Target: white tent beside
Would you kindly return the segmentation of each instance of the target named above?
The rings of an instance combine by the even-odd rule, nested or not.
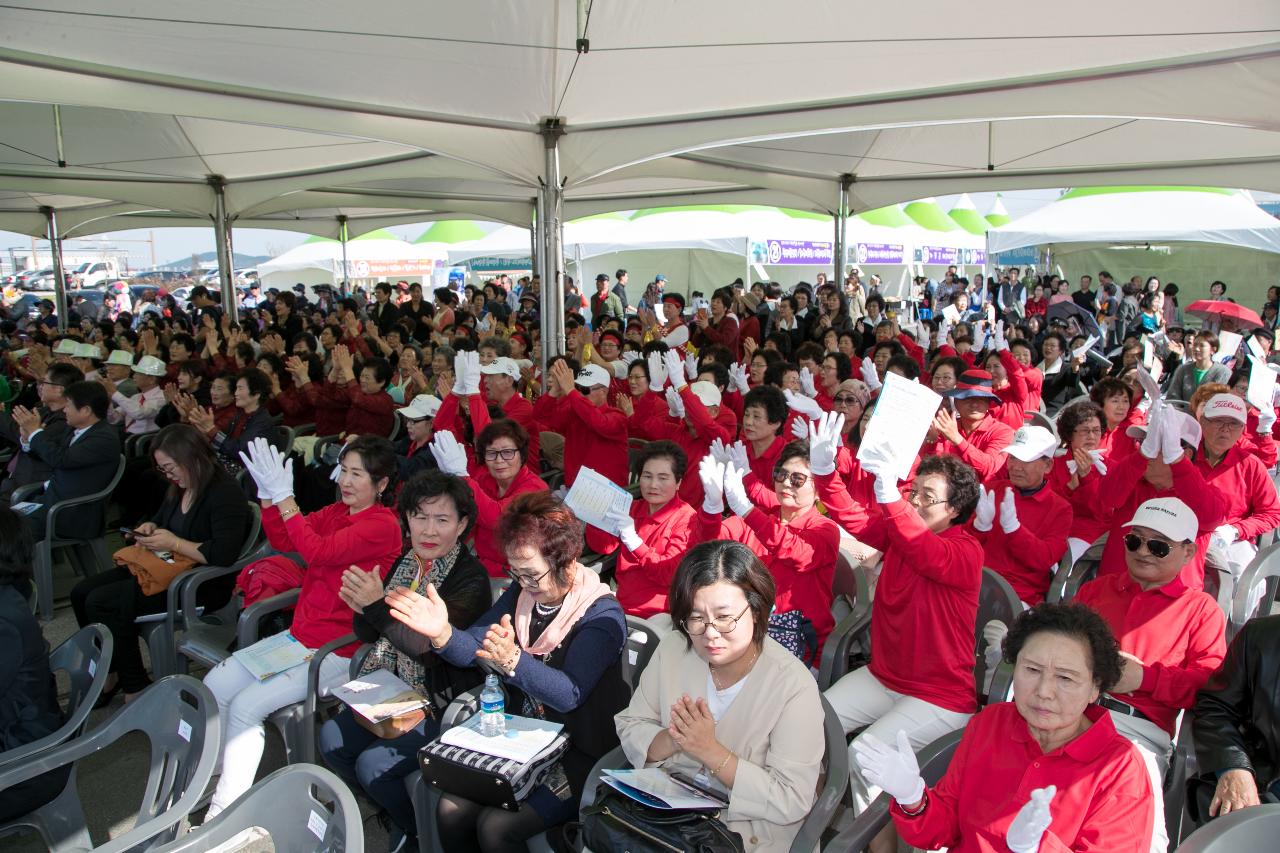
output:
[[[410,281],[430,280],[436,265],[447,260],[447,254],[436,246],[429,244],[411,244],[384,230],[378,230],[348,241],[346,251],[350,279],[353,284],[394,278]],[[264,287],[285,290],[297,283],[313,286],[321,283],[335,285],[342,278],[343,247],[340,241],[316,236],[289,251],[258,266],[260,280]]]

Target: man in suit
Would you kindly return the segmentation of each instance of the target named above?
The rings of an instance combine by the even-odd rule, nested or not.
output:
[[[105,389],[97,382],[81,381],[71,384],[66,390],[67,402],[64,411],[67,429],[59,436],[53,435],[41,425],[38,414],[33,412],[14,413],[28,452],[51,469],[48,485],[37,501],[41,506],[26,517],[35,541],[44,539],[47,508],[58,502],[99,492],[109,485],[117,470],[121,453],[120,433],[105,421],[109,403]],[[55,534],[59,537],[74,538],[99,532],[103,526],[105,506],[104,500],[100,505],[83,507],[59,517]]]
[[[375,287],[375,304],[368,309],[368,316],[377,326],[380,334],[385,336],[400,318],[400,310],[391,300],[392,286],[387,282],[379,282]]]
[[[48,368],[43,379],[37,382],[37,392],[41,404],[33,411],[41,426],[56,440],[68,428],[63,410],[67,404],[66,389],[72,384],[83,380],[84,376],[81,370],[73,365],[64,363],[55,363]],[[5,412],[0,412],[0,435],[20,448],[7,467],[7,477],[0,486],[0,498],[7,503],[12,492],[19,487],[47,479],[50,471],[47,465],[23,449],[20,429],[14,417]],[[30,411],[23,407],[15,407],[21,414]]]

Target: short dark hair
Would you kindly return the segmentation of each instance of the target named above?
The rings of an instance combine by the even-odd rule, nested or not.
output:
[[[873,303],[878,305],[882,313],[886,307],[886,303],[883,297],[878,293],[873,293],[865,298],[865,305],[869,308]]]
[[[1106,377],[1099,380],[1090,391],[1089,397],[1092,402],[1100,406],[1108,399],[1115,396],[1125,396],[1132,404],[1134,392],[1128,385],[1113,377]]]
[[[890,357],[886,364],[885,371],[895,370],[905,378],[914,381],[918,380],[921,374],[919,364],[911,356],[904,354],[897,354]]]
[[[389,295],[392,291],[392,286],[387,281],[380,281],[375,286],[375,292],[381,292]]]
[[[698,369],[698,373],[709,373],[713,376],[712,381],[722,392],[728,387],[729,379],[729,373],[728,369],[724,364],[717,362],[707,362],[700,365]]]
[[[345,445],[340,452],[339,463],[349,452],[358,454],[365,469],[370,475],[375,485],[380,480],[385,478],[388,482],[380,497],[383,504],[389,506],[394,502],[395,492],[395,482],[398,469],[398,462],[393,445],[387,438],[369,435],[360,435]]]
[[[193,354],[198,352],[196,341],[192,335],[185,333],[176,333],[170,339],[170,345],[175,343],[183,345],[189,353]]]
[[[952,368],[957,380],[968,368],[968,364],[962,359],[957,356],[946,356],[935,359],[931,364],[931,373],[936,373],[940,367],[949,366]]]
[[[788,415],[789,410],[785,396],[779,388],[768,384],[763,384],[750,390],[743,398],[743,413],[750,407],[758,407],[764,410],[767,423],[778,424],[779,433]]]
[[[821,345],[813,341],[807,341],[796,348],[793,354],[794,360],[798,362],[804,359],[810,359],[820,365],[825,353]]]
[[[509,341],[501,337],[495,336],[489,336],[479,341],[479,347],[482,348],[488,347],[494,350],[497,356],[502,357],[510,357],[511,350]]]
[[[109,409],[110,399],[104,387],[97,382],[83,380],[69,384],[65,390],[65,395],[70,403],[77,408],[91,408],[95,416],[100,420],[106,417]]]
[[[708,344],[700,349],[698,356],[698,362],[700,366],[709,360],[727,367],[736,361],[733,352],[723,345],[717,344]]]
[[[980,494],[979,478],[973,468],[955,456],[949,455],[926,456],[918,467],[915,475],[917,482],[921,476],[932,475],[942,475],[948,482],[948,503],[952,510],[956,512],[955,524],[963,524],[969,520],[977,504]]]
[[[61,362],[49,365],[46,374],[53,383],[63,386],[64,390],[68,388],[73,384],[84,381],[84,373],[80,368],[70,363]]]
[[[677,443],[667,440],[650,441],[642,448],[636,452],[632,462],[632,469],[634,476],[638,478],[647,462],[661,458],[669,458],[677,481],[683,480],[688,466],[688,458],[683,449]]]
[[[1055,424],[1061,443],[1065,446],[1070,442],[1076,429],[1088,422],[1096,420],[1102,430],[1106,429],[1105,415],[1099,405],[1091,401],[1085,400],[1070,405],[1061,410]]]
[[[853,377],[853,370],[851,360],[845,353],[837,351],[831,351],[824,354],[823,361],[830,359],[834,360],[837,372],[837,377],[838,381],[842,382]]]
[[[5,504],[0,504],[0,586],[6,585],[13,586],[26,583],[32,577],[33,547],[33,539],[24,518]]]
[[[496,540],[502,543],[506,554],[520,547],[533,547],[550,563],[557,583],[561,585],[568,583],[572,566],[581,554],[583,547],[583,525],[563,501],[545,490],[520,494],[506,507],[499,519]]]
[[[184,374],[201,379],[205,378],[205,363],[197,359],[189,359],[179,363],[178,368],[179,373]]]
[[[809,464],[810,449],[808,439],[797,439],[786,444],[781,451],[774,465],[774,471],[781,469],[784,464],[793,459],[800,459]]]
[[[426,470],[414,476],[404,483],[397,500],[397,508],[403,527],[408,531],[408,516],[427,501],[445,494],[451,499],[458,515],[467,519],[467,525],[458,540],[464,540],[470,533],[476,521],[477,507],[471,488],[461,478],[436,470]]]
[[[265,407],[272,394],[272,385],[266,374],[256,368],[247,368],[236,374],[236,382],[245,381],[249,394],[258,398],[260,406]]]
[[[780,361],[769,365],[766,369],[764,379],[764,384],[778,388],[782,388],[784,377],[787,372],[794,372],[798,374],[800,370],[799,365],[791,362],[784,361]]]
[[[754,621],[752,641],[758,647],[763,644],[768,628],[768,620],[775,604],[776,588],[770,572],[752,550],[739,542],[728,540],[715,540],[699,544],[689,551],[678,567],[672,581],[669,593],[669,610],[674,628],[685,637],[688,649],[692,647],[692,640],[684,625],[693,609],[693,598],[698,590],[722,581],[734,584],[742,590],[747,599]]]
[[[390,380],[392,373],[391,366],[385,358],[375,357],[364,360],[359,370],[372,369],[379,384],[384,385]]]
[[[482,464],[489,446],[498,439],[505,437],[511,439],[515,444],[522,465],[526,464],[527,460],[529,443],[529,434],[523,426],[514,420],[505,418],[492,421],[483,428],[475,440],[476,461]]]
[[[1027,641],[1036,634],[1049,632],[1077,640],[1087,648],[1094,685],[1101,692],[1109,692],[1118,682],[1123,671],[1119,645],[1106,621],[1091,608],[1083,604],[1043,602],[1021,613],[1015,620],[1004,640],[1003,647],[1004,661],[1015,665],[1019,653]]]

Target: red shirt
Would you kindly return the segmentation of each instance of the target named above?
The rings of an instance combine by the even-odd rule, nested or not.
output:
[[[1231,448],[1219,464],[1210,467],[1202,446],[1197,452],[1194,463],[1208,485],[1222,496],[1226,503],[1224,523],[1236,527],[1240,540],[1250,540],[1280,525],[1280,499],[1264,465],[1247,445],[1241,442]]]
[[[1045,754],[1013,702],[989,705],[969,721],[958,748],[939,784],[928,790],[928,803],[921,814],[908,817],[895,800],[890,811],[900,836],[911,845],[926,849],[948,848],[953,853],[1007,853],[1006,835],[1010,824],[1035,790],[1053,784],[1058,790],[1050,806],[1052,822],[1040,842],[1039,853],[1147,853],[1153,833],[1152,791],[1146,766],[1131,743],[1118,733],[1107,711],[1096,704],[1086,707],[1085,716],[1093,724],[1073,740]]]
[[[709,412],[687,384],[679,392],[686,411],[686,418],[681,420],[670,419],[665,412],[650,421],[645,430],[652,440],[670,440],[681,447],[687,458],[686,476],[682,480],[679,493],[681,499],[692,506],[701,506],[704,497],[701,480],[697,473],[700,462],[716,439],[727,445],[733,442],[733,432],[725,428],[717,419],[713,420]],[[689,425],[694,427],[690,433]]]
[[[650,514],[648,505],[642,500],[633,501],[630,513],[643,543],[634,551],[621,546],[617,538],[593,526],[586,527],[586,541],[593,551],[601,554],[618,553],[615,575],[617,584],[616,595],[626,614],[644,618],[667,612],[670,586],[676,570],[692,544],[697,511],[677,496],[655,513]]]
[[[534,414],[533,404],[516,392],[502,407],[504,417],[519,423],[529,435],[528,449],[525,460],[525,465],[536,474],[542,471],[539,438],[540,426]],[[487,404],[477,395],[470,395],[468,409],[476,437],[491,422]]]
[[[325,382],[308,382],[301,388],[314,413],[317,436],[338,435],[345,430],[347,404],[336,405],[332,402],[336,394],[328,389],[331,383]]]
[[[1099,490],[1104,477],[1092,465],[1079,477],[1077,488],[1071,489],[1069,485],[1072,478],[1066,464],[1072,457],[1064,455],[1056,458],[1048,478],[1049,486],[1070,504],[1072,511],[1071,525],[1068,536],[1091,543],[1095,541],[1111,526],[1111,515],[1102,506],[1099,496]]]
[[[596,407],[576,389],[560,399],[547,394],[540,396],[534,408],[538,419],[545,429],[560,433],[564,438],[564,484],[571,487],[580,468],[586,465],[621,486],[627,486],[629,472],[626,416],[620,411],[608,406]]]
[[[1047,484],[1031,495],[1024,495],[1007,480],[999,480],[989,486],[996,492],[997,516],[990,532],[972,531],[984,547],[985,566],[994,570],[1010,583],[1021,601],[1032,607],[1045,599],[1052,575],[1067,548],[1067,541],[1072,521],[1072,506]],[[1012,534],[1006,534],[1000,524],[1001,504],[1006,490],[1012,488],[1015,495],[1015,506],[1020,526]]]
[[[965,526],[953,526],[938,534],[932,533],[905,499],[889,504],[877,504],[882,518],[868,527],[858,539],[885,553],[873,603],[871,672],[885,687],[959,713],[973,713],[977,707],[975,679],[975,634],[983,557],[982,546]]]
[[[753,442],[744,440],[750,471],[761,484],[766,484],[771,488],[773,471],[782,452],[788,442],[787,436],[778,435],[762,454],[757,455]]]
[[[1037,367],[1024,367],[1023,375],[1027,385],[1027,394],[1026,411],[1040,411],[1042,403],[1042,394],[1044,377]]]
[[[1140,687],[1132,693],[1115,695],[1142,712],[1173,737],[1178,711],[1191,708],[1197,693],[1226,656],[1225,617],[1212,597],[1198,589],[1189,589],[1179,577],[1161,587],[1145,590],[1126,573],[1097,578],[1083,585],[1074,601],[1087,605],[1100,614],[1110,627],[1122,650],[1144,661],[1144,672]]]
[[[664,395],[649,391],[639,397],[632,397],[633,413],[627,420],[628,435],[632,437],[648,440],[649,437],[645,429],[647,422],[653,417],[667,417],[667,405]]]
[[[505,552],[497,542],[496,530],[501,513],[519,494],[548,490],[547,484],[526,466],[521,468],[505,494],[499,497],[497,483],[486,467],[481,466],[470,476],[465,478],[471,487],[477,506],[475,525],[471,537],[477,557],[485,566],[492,578],[504,577],[507,564]]]
[[[996,478],[1004,468],[1005,456],[998,451],[1012,443],[1014,431],[1011,427],[988,414],[972,431],[966,433],[961,426],[961,442],[956,444],[941,436],[932,444],[927,443],[922,447],[921,455],[955,455],[974,468],[981,480],[985,482]]]
[[[277,409],[283,416],[283,423],[288,426],[295,427],[305,423],[314,423],[316,416],[314,407],[303,390],[293,386],[282,389],[281,393],[272,399]]]
[[[696,542],[725,538],[746,544],[770,570],[777,588],[775,607],[778,613],[799,610],[812,622],[821,647],[835,624],[830,609],[833,600],[832,585],[840,538],[839,527],[814,509],[795,517],[788,523],[781,522],[778,516],[754,507],[745,518],[712,516],[699,508],[697,514],[700,529]]]
[[[1006,385],[993,391],[1002,403],[991,409],[990,416],[1006,424],[1016,431],[1023,426],[1028,409],[1029,391],[1025,373],[1026,369],[1014,359],[1008,350],[999,351],[998,358],[1005,369],[1008,380]]]
[[[304,559],[305,569],[299,598],[290,632],[307,648],[316,649],[351,632],[352,610],[338,595],[343,572],[354,564],[367,573],[377,567],[384,582],[400,555],[402,540],[399,521],[392,509],[376,504],[352,516],[345,504],[335,503],[309,515],[295,514],[282,523],[278,507],[274,505],[262,511],[262,524],[271,545],[280,552],[296,552]],[[353,643],[338,652],[348,658],[360,644]]]

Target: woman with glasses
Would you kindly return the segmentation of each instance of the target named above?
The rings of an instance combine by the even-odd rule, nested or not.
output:
[[[830,611],[835,562],[840,540],[839,526],[818,511],[816,487],[811,474],[808,442],[794,441],[783,447],[772,473],[773,494],[764,493],[772,506],[757,505],[748,495],[745,479],[748,472],[739,459],[721,463],[710,455],[704,458],[698,470],[705,496],[698,517],[697,541],[728,539],[743,543],[765,563],[777,585],[777,612],[798,611],[811,622],[817,639],[815,659],[835,623]],[[722,517],[726,504],[732,515]]]
[[[394,446],[398,461],[400,481],[406,483],[416,474],[438,468],[430,447],[434,433],[434,419],[441,406],[441,400],[429,394],[418,394],[408,405],[395,410],[404,420],[404,434],[396,441]]]
[[[218,464],[209,442],[190,425],[176,424],[162,429],[150,446],[152,462],[168,488],[156,513],[126,536],[127,540],[157,553],[193,560],[196,566],[209,565],[229,566],[238,559],[251,525],[251,512],[238,485]],[[104,705],[119,691],[124,691],[126,703],[135,697],[150,683],[140,650],[137,617],[166,611],[167,590],[147,595],[127,567],[112,566],[76,584],[70,595],[78,625],[105,624],[113,633],[115,648],[111,662],[112,673],[100,702]],[[221,582],[206,584],[201,590],[199,605],[217,608],[226,603],[232,593],[234,575]]]
[[[476,457],[485,466],[468,477],[465,452],[452,433],[442,432],[432,441],[431,450],[441,470],[464,478],[471,487],[477,504],[476,521],[472,540],[477,556],[493,578],[505,576],[507,566],[504,551],[497,534],[502,513],[518,496],[530,492],[547,491],[547,484],[525,465],[530,440],[525,428],[515,421],[504,418],[490,422],[478,435],[475,442]]]
[[[583,539],[582,525],[562,501],[545,491],[520,495],[504,510],[497,531],[514,584],[467,630],[455,630],[450,624],[448,609],[434,587],[428,584],[424,595],[407,588],[393,588],[386,597],[392,617],[428,639],[436,654],[448,664],[461,667],[485,666],[505,673],[507,712],[562,723],[570,745],[561,760],[513,813],[482,805],[453,794],[442,795],[436,814],[439,837],[448,839],[449,850],[491,853],[525,853],[527,839],[576,817],[585,780],[596,761],[619,743],[611,719],[626,706],[629,692],[620,665],[626,635],[624,614],[616,598],[595,572],[579,563]]]
[[[1105,412],[1092,402],[1083,401],[1064,408],[1057,418],[1056,427],[1064,453],[1055,459],[1049,477],[1049,486],[1071,504],[1073,512],[1072,522],[1068,537],[1068,546],[1073,562],[1110,527],[1111,517],[1102,508],[1098,493],[1108,468],[1101,443],[1105,430]]]
[[[767,635],[768,620],[776,599],[772,574],[749,548],[738,542],[716,541],[697,545],[680,564],[672,584],[671,615],[676,630],[663,639],[643,673],[629,706],[615,718],[617,731],[630,765],[637,767],[659,766],[670,772],[680,772],[726,795],[730,806],[720,815],[728,829],[739,834],[747,851],[787,851],[813,803],[824,749],[823,712],[815,681],[802,662]]]

